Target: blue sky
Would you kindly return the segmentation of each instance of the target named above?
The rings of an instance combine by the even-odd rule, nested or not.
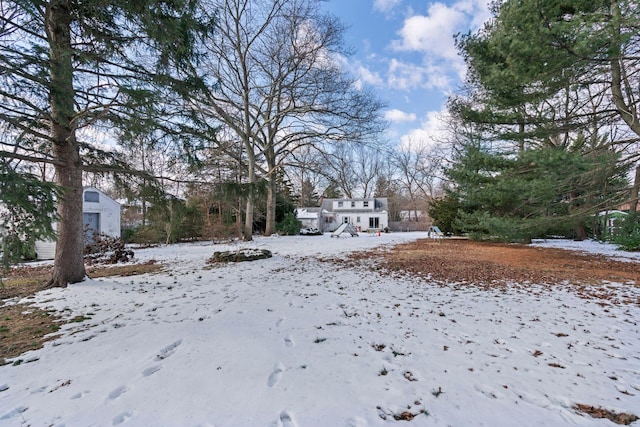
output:
[[[439,133],[440,112],[444,110],[447,96],[458,87],[465,72],[464,64],[455,47],[453,38],[454,34],[477,30],[489,17],[488,0],[451,0],[436,2],[425,0],[330,0],[324,5],[328,11],[335,14],[349,27],[345,35],[346,42],[357,52],[349,58],[348,68],[365,83],[374,89],[388,105],[385,115],[390,124],[387,137],[391,143],[415,145],[429,144]]]

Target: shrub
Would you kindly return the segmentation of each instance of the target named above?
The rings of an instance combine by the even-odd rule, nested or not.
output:
[[[626,219],[622,223],[622,225],[618,233],[612,237],[611,241],[619,246],[620,249],[628,251],[640,251],[640,215],[637,211],[629,214]]]
[[[287,235],[296,235],[300,232],[301,224],[296,218],[296,216],[292,213],[287,213],[282,221],[276,224],[276,229],[280,234]]]

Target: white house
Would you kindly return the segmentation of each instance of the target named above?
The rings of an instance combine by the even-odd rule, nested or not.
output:
[[[342,223],[348,223],[355,227],[357,231],[367,231],[371,229],[384,229],[388,228],[388,202],[387,198],[373,198],[333,199],[323,199],[321,209],[318,218],[318,227],[321,231],[326,232],[335,231]]]
[[[95,232],[101,233],[113,237],[120,237],[120,204],[116,201],[101,191],[94,187],[86,187],[83,191],[83,223],[89,237]],[[49,259],[53,259],[55,254],[55,247],[56,243],[51,241],[36,241],[35,247],[37,258],[41,260]]]
[[[319,225],[320,223],[320,219],[323,215],[323,209],[319,207],[302,207],[296,209],[296,218],[301,224],[301,228],[311,228],[311,227],[320,229]],[[326,216],[326,211],[324,213]]]
[[[600,226],[604,228],[606,235],[612,236],[619,232],[620,229],[628,215],[628,213],[620,210],[609,210],[607,211],[603,211],[598,213],[599,218]]]

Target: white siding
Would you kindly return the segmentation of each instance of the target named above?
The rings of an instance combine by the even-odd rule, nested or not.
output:
[[[119,203],[100,191],[93,187],[89,187],[84,190],[83,199],[83,213],[98,213],[100,217],[99,222],[99,230],[100,232],[113,237],[120,237],[120,207]],[[84,195],[88,192],[97,192],[99,196],[98,202],[92,201],[86,201]],[[91,196],[89,199],[94,200]]]
[[[95,214],[99,214],[99,231],[107,235],[114,237],[121,237],[120,222],[120,204],[99,190],[94,187],[86,187],[83,193],[83,213]],[[55,255],[55,249],[56,243],[49,241],[38,241],[35,243],[36,249],[37,259],[42,260],[53,259]],[[85,201],[85,192],[90,192],[88,199],[93,201]],[[91,193],[97,193],[97,203],[95,196]]]
[[[36,256],[38,260],[47,260],[54,259],[56,246],[56,242],[52,241],[35,241],[35,248]]]
[[[348,222],[362,231],[366,231],[370,228],[378,228],[383,229],[388,227],[388,213],[384,211],[382,212],[373,213],[367,212],[362,212],[341,214],[337,213],[336,216],[336,220],[337,224]],[[370,218],[378,218],[379,227],[370,227]],[[358,217],[361,221],[357,222]]]

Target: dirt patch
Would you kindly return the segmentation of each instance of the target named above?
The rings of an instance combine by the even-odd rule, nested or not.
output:
[[[351,254],[348,259],[332,260],[339,263],[370,265],[373,258],[377,270],[384,274],[405,274],[426,279],[435,284],[455,284],[461,286],[473,286],[489,289],[506,286],[527,288],[532,284],[553,286],[568,285],[582,297],[599,299],[603,303],[640,304],[637,292],[621,292],[608,282],[622,283],[627,285],[630,291],[640,285],[640,263],[610,260],[604,256],[581,253],[562,249],[535,247],[519,244],[489,243],[455,239],[424,239],[396,246],[391,250],[381,250]]]
[[[56,338],[63,320],[56,312],[43,310],[27,304],[3,304],[0,308],[0,365],[5,364],[7,359],[12,359],[28,351],[41,348],[46,341]],[[41,266],[35,267],[24,266],[13,269],[3,282],[4,287],[0,289],[0,298],[5,302],[9,299],[29,296],[38,291],[46,282],[51,274],[52,266]],[[162,271],[163,267],[154,261],[143,264],[108,266],[92,266],[87,269],[88,277],[128,276]],[[84,320],[84,316],[77,316],[67,322],[78,322],[80,317]],[[22,363],[19,359],[13,363]]]
[[[560,249],[535,247],[519,244],[501,244],[449,239],[440,240],[425,239],[397,246],[391,251],[384,254],[384,268],[394,271],[403,270],[419,276],[429,275],[433,279],[442,281],[486,284],[515,282],[520,283],[549,283],[598,284],[606,281],[626,283],[640,283],[640,270],[637,263],[614,261],[599,255],[584,254]]]
[[[4,359],[15,357],[30,350],[34,350],[42,347],[43,343],[58,336],[56,333],[60,328],[61,319],[53,312],[47,311],[21,304],[16,305],[5,306],[0,308],[0,365],[4,364]]]
[[[51,276],[53,267],[49,265],[45,266],[32,266],[24,265],[12,269],[3,280],[3,285],[0,289],[0,299],[4,300],[9,298],[18,297],[24,297],[32,294],[38,291],[47,281]],[[156,273],[161,271],[164,267],[153,259],[143,264],[113,265],[95,265],[86,267],[87,275],[92,278],[118,276],[129,276],[150,273]]]
[[[618,413],[598,407],[582,404],[577,404],[572,408],[578,412],[587,414],[594,418],[603,419],[607,419],[617,424],[624,425],[629,425],[638,420],[639,419],[636,415],[623,413]]]

